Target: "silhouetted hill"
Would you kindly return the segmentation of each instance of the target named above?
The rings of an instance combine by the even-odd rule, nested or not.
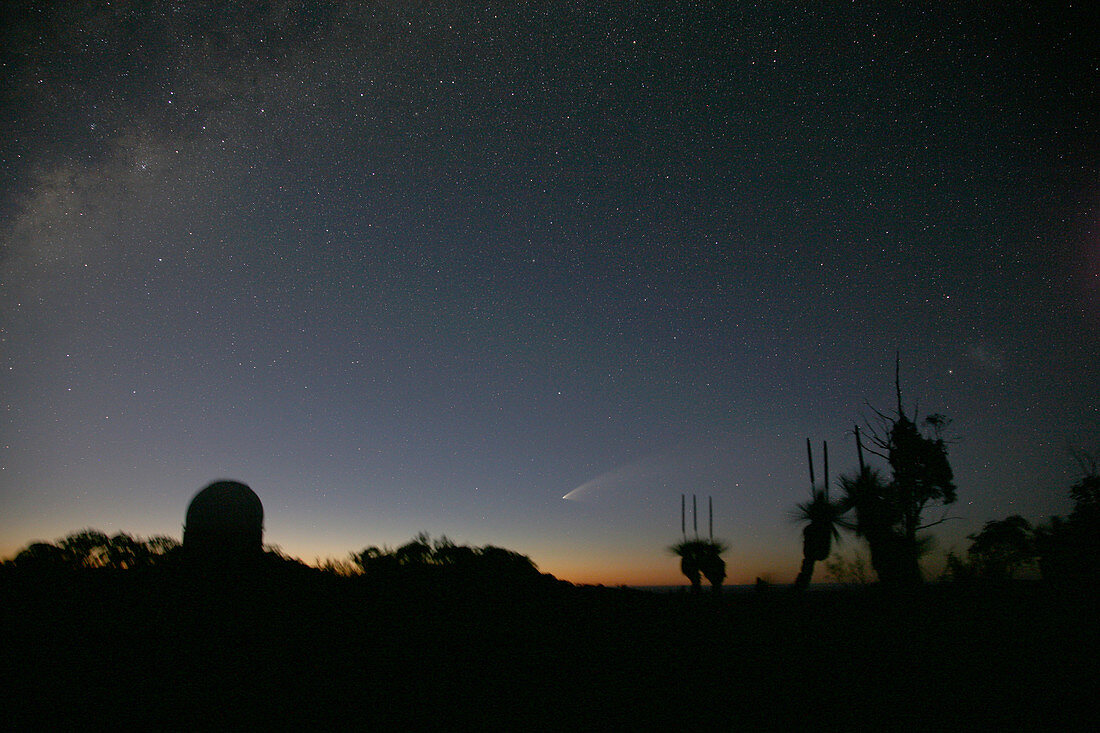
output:
[[[1067,593],[1025,583],[975,591],[960,587],[927,587],[900,597],[869,590],[798,594],[776,592],[724,598],[570,586],[545,576],[501,583],[436,575],[375,582],[326,574],[292,563],[273,563],[252,574],[216,576],[171,566],[123,572],[3,573],[1,645],[7,680],[2,725],[5,729],[88,728],[221,729],[427,729],[589,729],[594,728],[685,729],[704,724],[726,728],[883,728],[1047,727],[1086,714],[1095,677],[1095,594]]]

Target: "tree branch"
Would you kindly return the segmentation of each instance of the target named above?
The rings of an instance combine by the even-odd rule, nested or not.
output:
[[[948,516],[948,512],[946,510],[939,520],[922,525],[919,526],[915,529],[918,531],[941,524],[947,521],[961,519],[961,517],[952,517]]]

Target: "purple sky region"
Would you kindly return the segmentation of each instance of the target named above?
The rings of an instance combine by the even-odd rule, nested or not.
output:
[[[187,501],[207,482],[228,477],[248,483],[265,502],[266,540],[305,560],[405,542],[419,531],[525,552],[544,570],[577,582],[657,584],[682,582],[668,545],[680,539],[680,494],[714,497],[716,534],[727,542],[730,582],[792,581],[801,557],[800,533],[787,514],[809,492],[804,440],[828,441],[833,477],[856,466],[852,426],[892,407],[896,353],[907,407],[947,414],[959,500],[936,533],[937,558],[987,521],[1018,513],[1035,522],[1066,511],[1077,469],[1067,449],[1098,450],[1100,339],[1100,66],[1088,4],[881,6],[847,4],[425,3],[11,2],[0,9],[0,162],[0,555],[86,527],[179,537]]]

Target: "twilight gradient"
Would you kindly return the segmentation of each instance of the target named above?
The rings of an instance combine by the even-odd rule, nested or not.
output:
[[[900,352],[906,404],[954,417],[952,454],[960,500],[936,532],[939,550],[960,549],[983,522],[1019,512],[1034,522],[1067,510],[1075,469],[1066,446],[1097,450],[1100,349],[1098,91],[1095,11],[1066,3],[1040,8],[893,8],[775,4],[717,9],[687,2],[650,9],[636,3],[159,3],[6,2],[3,8],[0,161],[0,556],[83,527],[178,536],[188,499],[211,479],[244,480],[265,502],[266,540],[306,560],[407,540],[419,531],[525,552],[544,570],[574,582],[678,584],[677,562],[663,549],[680,537],[680,494],[714,497],[717,535],[729,542],[730,582],[794,578],[802,550],[788,511],[808,494],[803,441],[828,441],[834,476],[856,464],[851,425],[893,405],[894,352]]]

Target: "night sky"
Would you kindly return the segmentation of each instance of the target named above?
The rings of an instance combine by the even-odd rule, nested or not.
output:
[[[856,466],[852,425],[892,408],[896,352],[907,407],[948,414],[959,500],[937,532],[939,551],[966,549],[965,534],[1015,512],[1035,521],[1070,510],[1068,489],[1079,474],[1067,448],[1100,449],[1100,68],[1089,3],[987,8],[981,3],[771,3],[646,3],[286,2],[7,2],[0,32],[0,557],[84,527],[178,537],[190,496],[218,477],[246,481],[265,502],[266,541],[306,560],[408,541],[418,531],[525,552],[545,571],[575,582],[662,584],[684,580],[666,547],[680,538],[680,495],[712,500],[732,582],[792,581],[801,558],[800,530],[787,515],[809,492],[804,440],[829,441],[832,476]]]

